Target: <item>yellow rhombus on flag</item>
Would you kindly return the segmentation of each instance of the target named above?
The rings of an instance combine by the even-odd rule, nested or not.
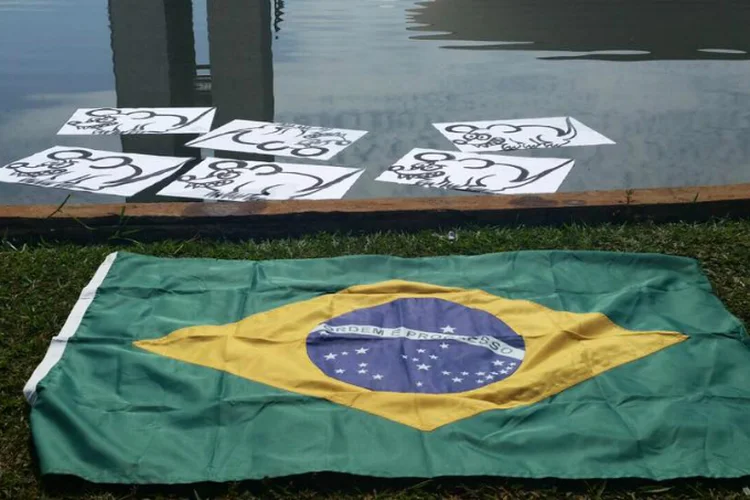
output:
[[[365,411],[427,432],[484,411],[532,404],[613,368],[687,339],[681,333],[660,331],[638,332],[620,328],[602,314],[555,311],[529,301],[505,299],[485,292],[395,280],[368,285],[357,286],[250,316],[240,321],[224,325],[201,325],[180,329],[162,338],[135,342],[135,346],[167,357],[220,370],[244,378],[297,393],[324,398],[341,405]],[[424,332],[402,327],[388,329],[372,320],[387,314],[401,318],[422,307],[446,324],[442,330]],[[485,364],[471,363],[483,369],[461,367],[465,351],[474,351]],[[402,350],[378,356],[379,344],[403,342]],[[489,330],[466,331],[485,319],[489,324]],[[502,340],[502,334],[517,337],[516,347]],[[491,342],[501,342],[499,349],[492,349]],[[459,329],[452,325],[464,321]]]

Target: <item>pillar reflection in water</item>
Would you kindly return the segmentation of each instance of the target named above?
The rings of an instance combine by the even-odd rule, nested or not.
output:
[[[172,107],[217,106],[214,128],[235,119],[273,121],[274,112],[272,53],[272,0],[207,0],[207,11],[209,38],[209,64],[201,66],[200,76],[196,61],[192,2],[184,0],[109,0],[111,40],[118,107]],[[123,152],[176,156],[198,156],[201,150],[183,147],[194,135],[122,135],[121,139]],[[155,201],[155,195],[166,181],[143,191],[127,201]],[[234,153],[215,152],[220,156],[240,157]],[[272,161],[273,157],[248,157]]]
[[[272,44],[272,8],[270,0],[207,0],[208,20],[211,93],[217,112],[214,126],[218,127],[234,119],[242,119],[273,122],[274,112]],[[217,156],[273,161],[273,157],[222,152],[216,151]]]

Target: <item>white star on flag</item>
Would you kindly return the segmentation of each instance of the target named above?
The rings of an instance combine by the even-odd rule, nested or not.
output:
[[[442,327],[441,329],[443,333],[455,333],[455,329],[451,326],[444,326],[446,327]]]
[[[446,349],[450,346],[449,345],[445,343],[442,343],[438,346],[441,347],[442,349]]]
[[[348,355],[348,352],[347,351],[344,351],[340,354],[344,356]]]
[[[469,375],[469,372],[464,372],[466,371],[460,373],[462,374],[460,375],[467,376]]]
[[[482,371],[474,373],[479,376],[481,376],[485,375],[485,372],[481,372]]]
[[[368,363],[360,363],[358,366],[361,368],[367,367],[368,365]]]
[[[416,385],[418,387],[422,387],[423,385],[423,383],[421,382],[417,382]]]
[[[404,359],[408,359],[408,356],[406,355],[402,355],[400,356]]]
[[[415,357],[416,358],[412,358],[412,361],[417,362],[419,361],[419,359]]]
[[[367,373],[368,370],[365,369],[362,369],[358,370],[358,372],[359,374],[363,374]]]
[[[490,374],[485,377],[485,378],[489,380],[495,379],[494,378],[494,376]]]
[[[458,377],[456,377],[452,379],[452,381],[458,383],[462,382],[463,379]]]
[[[431,360],[432,358],[433,360],[438,359],[438,356],[434,355],[431,355],[429,356]]]
[[[451,372],[449,371],[442,371],[442,374],[445,375],[451,375]]]
[[[424,353],[425,351],[425,349],[417,349],[417,352],[420,353]]]
[[[497,375],[500,373],[493,371],[489,373],[493,374],[491,375]]]
[[[504,369],[499,373],[506,374],[510,372],[510,370],[508,369]]]
[[[375,374],[377,375],[373,375],[373,379],[377,380],[381,380],[383,377],[383,375],[379,374]]]
[[[497,366],[501,366],[505,363],[504,362],[499,360],[495,360],[494,362],[493,360],[493,365]]]
[[[338,374],[342,374],[347,370],[343,369],[340,368],[335,370],[335,372]]]
[[[419,366],[418,364],[418,369],[421,370],[429,370],[431,366],[426,364],[420,364]]]
[[[357,354],[366,354],[369,349],[370,348],[359,348],[355,350]]]
[[[475,382],[479,384],[485,383],[484,382],[484,380],[480,379],[479,379]]]
[[[323,357],[327,360],[334,360],[337,356],[337,355],[333,353],[330,353],[326,355]]]

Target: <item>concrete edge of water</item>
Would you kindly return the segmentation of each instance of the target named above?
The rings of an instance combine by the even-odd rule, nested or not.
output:
[[[145,241],[199,237],[227,239],[266,239],[301,236],[321,231],[360,233],[392,230],[407,231],[473,226],[557,225],[569,223],[617,223],[650,220],[657,222],[682,221],[702,221],[714,218],[741,218],[750,215],[750,184],[733,185],[524,195],[418,198],[390,198],[357,200],[220,202],[151,203],[57,206],[44,205],[0,206],[0,238],[21,242],[43,240],[85,243],[117,239]]]

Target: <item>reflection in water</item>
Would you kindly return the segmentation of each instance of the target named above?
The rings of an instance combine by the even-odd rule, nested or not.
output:
[[[208,11],[209,48],[212,104],[218,108],[214,126],[218,127],[234,119],[241,119],[268,121],[273,120],[274,111],[271,18],[271,3],[267,1],[225,0],[208,0]]]
[[[201,150],[181,147],[190,136],[55,136],[60,125],[78,107],[123,106],[219,106],[218,125],[234,118],[283,121],[371,131],[366,137],[334,158],[333,164],[366,168],[365,174],[347,194],[347,198],[453,196],[458,192],[374,182],[382,171],[414,147],[446,149],[451,146],[430,124],[461,120],[572,116],[617,141],[617,145],[514,153],[519,156],[567,157],[577,162],[560,190],[575,191],[750,182],[750,114],[748,0],[569,0],[560,5],[551,0],[385,0],[347,2],[337,0],[165,0],[65,0],[64,7],[48,12],[3,13],[0,17],[0,161],[6,163],[58,144],[117,150],[121,139],[124,151],[195,157]],[[0,184],[0,203],[61,203],[68,193],[58,190]],[[113,202],[110,197],[75,194],[71,202]],[[444,45],[499,48],[508,50],[445,50]],[[590,60],[548,62],[548,56],[581,56]],[[630,56],[615,56],[611,51],[628,51]],[[147,192],[140,200],[156,198]]]
[[[117,107],[194,107],[193,83],[196,73],[194,43],[192,27],[192,6],[190,2],[164,0],[130,0],[126,2],[110,0],[109,9]],[[122,135],[121,139],[123,152],[170,155],[185,155],[189,151],[181,145],[186,139],[178,135],[148,136]]]
[[[196,76],[194,41],[192,25],[192,3],[178,0],[109,0],[109,11],[117,103],[117,107],[190,107],[196,105],[193,87]],[[182,145],[192,136],[174,135],[121,135],[122,152],[172,156],[192,156],[192,152]],[[127,201],[149,201],[169,181],[165,180],[131,197]]]
[[[541,57],[545,59],[592,59],[616,61],[675,60],[709,59],[714,60],[750,60],[750,3],[746,0],[570,0],[429,0],[412,11],[412,22],[421,25],[410,30],[437,33],[418,36],[414,39],[486,42],[478,46],[454,46],[450,48],[583,52],[587,54]],[[600,53],[603,51],[627,51],[632,53]]]
[[[223,0],[207,0],[210,64],[197,68],[194,44],[192,2],[181,0],[109,0],[109,10],[118,107],[172,107],[217,106],[214,128],[237,118],[272,121],[274,113],[272,56],[271,51],[271,4],[267,1]],[[123,135],[121,139],[123,152],[178,156],[196,156],[200,151],[183,145],[195,136],[175,135],[157,135],[145,136]],[[139,193],[128,201],[150,201],[168,180]],[[274,6],[277,13],[284,3],[279,1]]]

